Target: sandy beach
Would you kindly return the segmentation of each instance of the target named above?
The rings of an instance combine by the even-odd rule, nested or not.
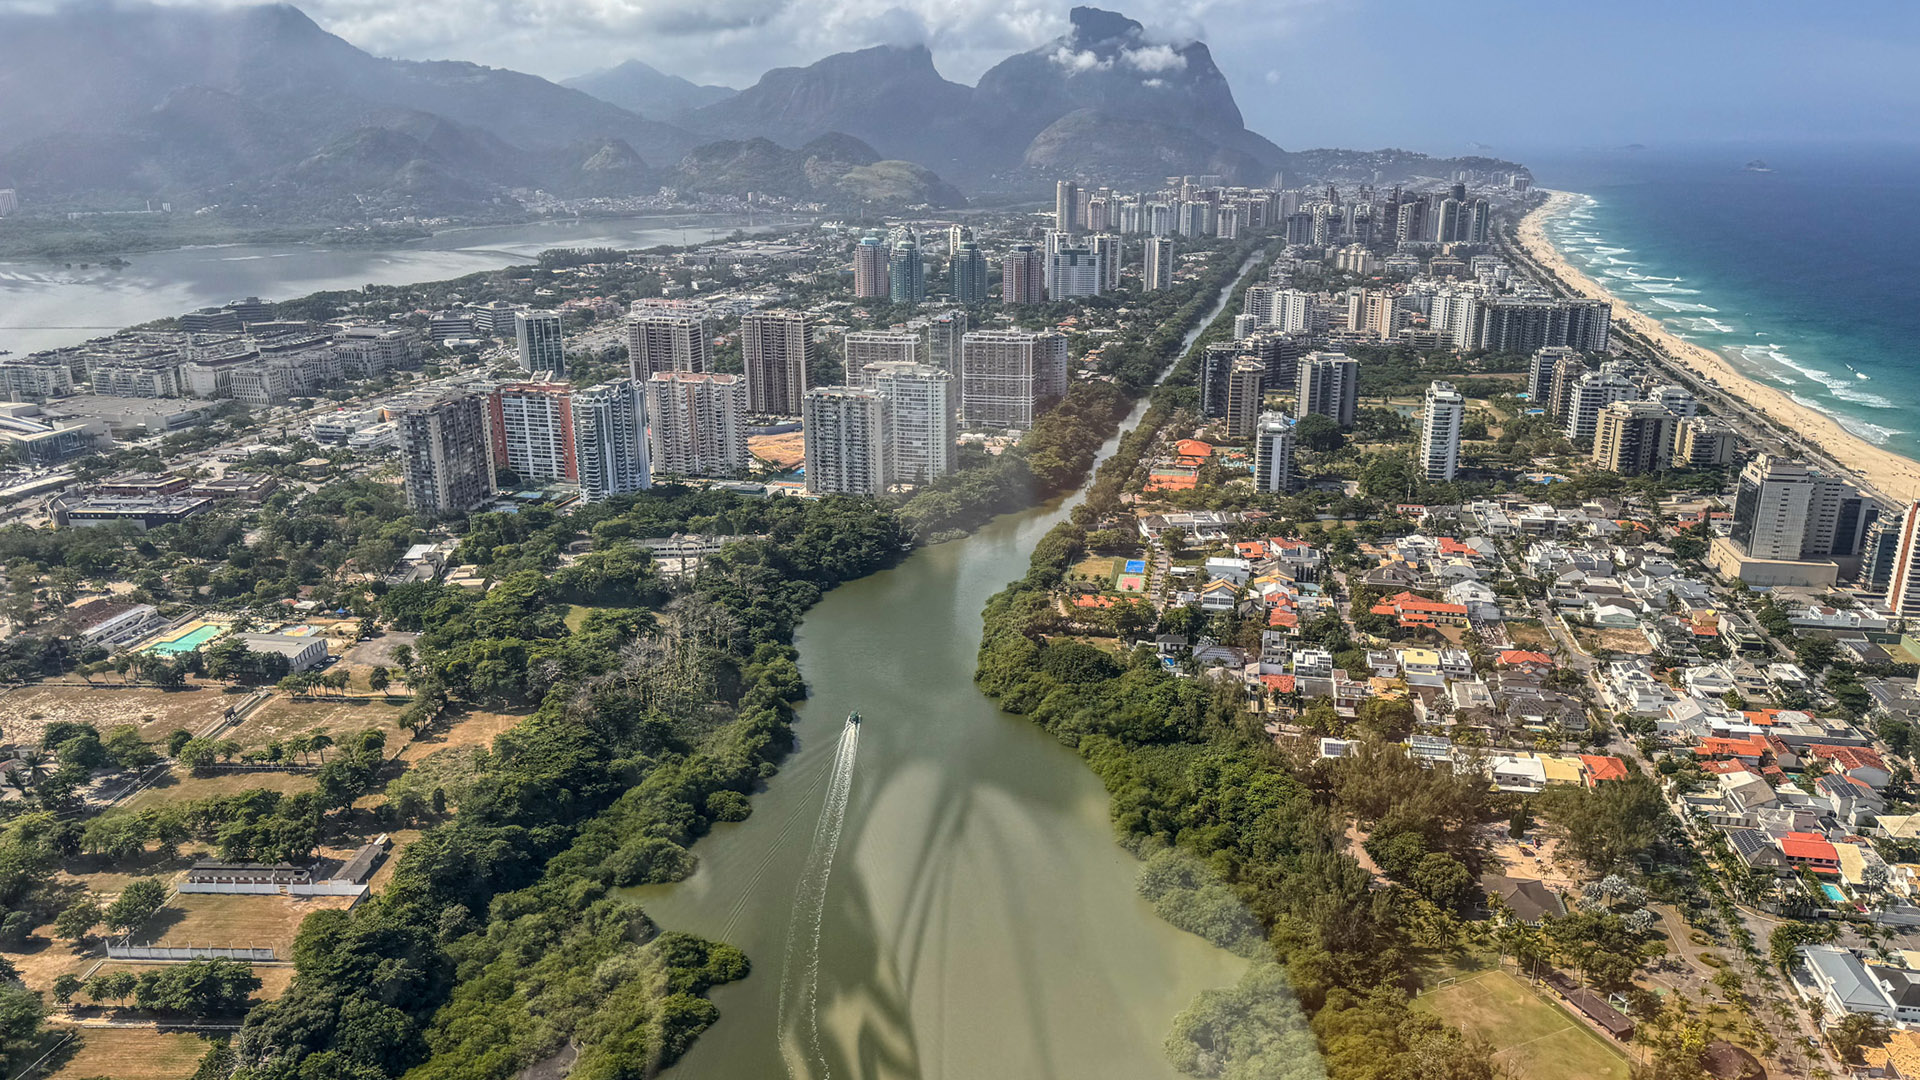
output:
[[[1743,375],[1723,355],[1678,338],[1660,322],[1629,305],[1565,259],[1544,234],[1546,221],[1569,210],[1577,195],[1557,191],[1523,219],[1516,233],[1519,244],[1538,264],[1554,273],[1570,290],[1589,298],[1609,300],[1614,321],[1657,345],[1668,362],[1691,373],[1697,379],[1711,381],[1730,396],[1768,417],[1782,430],[1800,438],[1894,506],[1901,506],[1920,495],[1920,463],[1882,448],[1851,433],[1829,416],[1799,403],[1777,389]]]

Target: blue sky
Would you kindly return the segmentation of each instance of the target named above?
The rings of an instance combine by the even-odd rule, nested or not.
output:
[[[1397,146],[1452,154],[1480,145],[1494,151],[1703,141],[1914,140],[1920,107],[1920,2],[1785,3],[1778,0],[1619,0],[1579,3],[1509,0],[1154,0],[1113,5],[1169,40],[1202,36],[1229,77],[1250,126],[1287,148]],[[412,0],[307,0],[301,5],[324,26],[374,52],[402,57],[467,59],[562,78],[636,57],[698,81],[745,85],[768,67],[808,63],[828,53],[885,42],[925,41],[944,75],[967,84],[1004,55],[1046,42],[1064,29],[1071,0]]]

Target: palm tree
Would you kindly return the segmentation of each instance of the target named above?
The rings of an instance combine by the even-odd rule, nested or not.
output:
[[[325,763],[324,749],[334,745],[334,739],[324,729],[314,733],[307,739],[307,743],[310,748],[320,754],[321,764]]]

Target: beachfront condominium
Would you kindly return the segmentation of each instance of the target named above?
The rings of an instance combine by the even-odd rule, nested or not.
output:
[[[803,401],[803,431],[806,491],[819,495],[880,495],[888,489],[889,428],[890,410],[888,399],[875,390],[846,386],[821,386],[806,390]]]
[[[740,336],[748,413],[761,416],[795,416],[800,414],[801,399],[807,387],[812,356],[812,333],[808,318],[804,313],[790,310],[762,310],[742,315]]]
[[[940,313],[927,319],[925,324],[927,351],[926,362],[945,371],[958,372],[962,342],[970,324],[966,311],[954,310]]]
[[[1868,528],[1864,542],[1857,587],[1865,591],[1882,595],[1889,605],[1892,601],[1890,588],[1899,554],[1906,532],[1906,522],[1914,516],[1910,507],[1905,514],[1879,517]],[[1911,610],[1920,611],[1920,605]]]
[[[1664,471],[1671,465],[1677,418],[1659,402],[1622,400],[1610,403],[1600,410],[1596,424],[1592,462],[1598,468],[1621,475],[1635,475]]]
[[[1561,346],[1540,348],[1534,351],[1530,360],[1527,383],[1527,391],[1530,402],[1536,407],[1551,410],[1558,373],[1562,370],[1561,361],[1569,356],[1584,369],[1584,364],[1579,362],[1576,350]]]
[[[519,362],[523,370],[532,373],[551,373],[554,377],[564,376],[566,369],[561,316],[553,310],[517,312],[513,315]]]
[[[1341,428],[1352,428],[1356,416],[1359,375],[1359,363],[1342,353],[1317,351],[1307,355],[1299,362],[1296,384],[1296,419],[1316,414],[1332,417]]]
[[[949,263],[950,289],[953,302],[971,307],[986,303],[989,298],[989,276],[987,260],[978,245],[970,241],[961,243],[952,254]]]
[[[1466,399],[1450,382],[1433,381],[1426,393],[1420,452],[1424,478],[1429,481],[1448,482],[1454,480],[1458,469]]]
[[[1731,464],[1735,454],[1736,434],[1730,424],[1717,417],[1696,415],[1679,421],[1676,427],[1673,464],[1680,468],[1718,468]]]
[[[1886,592],[1886,604],[1894,615],[1904,618],[1920,616],[1920,502],[1908,503],[1899,526],[1898,538],[1892,558],[1891,579]]]
[[[474,392],[464,392],[402,406],[395,416],[402,456],[406,497],[409,509],[420,514],[439,515],[471,511],[486,502],[493,492],[493,475],[488,446],[486,395]]]
[[[1589,353],[1606,353],[1609,340],[1611,307],[1607,300],[1545,299],[1500,296],[1477,299],[1472,340],[1467,347],[1498,353],[1529,353],[1542,347],[1565,346]]]
[[[1878,505],[1838,478],[1793,460],[1762,454],[1748,463],[1740,473],[1730,537],[1746,555],[1754,559],[1797,560],[1848,557],[1857,554],[1874,519],[1878,516]]]
[[[647,415],[645,383],[625,377],[574,392],[571,402],[575,471],[582,499],[594,503],[614,496],[647,491],[651,484],[650,456],[647,441]]]
[[[1269,412],[1261,415],[1257,424],[1254,439],[1254,479],[1259,490],[1271,493],[1286,493],[1293,486],[1293,462],[1295,446],[1294,421],[1283,413]]]
[[[916,244],[909,240],[902,240],[893,246],[888,263],[889,301],[895,303],[919,304],[926,299],[926,291],[924,261]]]
[[[1054,216],[1054,228],[1063,233],[1073,233],[1078,226],[1079,189],[1077,184],[1070,180],[1061,180],[1056,182],[1056,198]]]
[[[1083,247],[1062,247],[1052,254],[1049,298],[1054,300],[1096,296],[1101,293],[1104,281],[1099,258],[1092,249]]]
[[[1226,397],[1225,419],[1228,436],[1235,439],[1246,439],[1253,434],[1263,408],[1264,396],[1265,365],[1255,359],[1242,357],[1235,360],[1230,368]]]
[[[853,263],[854,285],[854,297],[861,299],[879,299],[888,297],[890,287],[888,272],[888,249],[879,237],[869,236],[862,238],[855,246]]]
[[[881,362],[869,364],[861,371],[860,386],[875,391],[887,400],[890,409],[888,479],[891,484],[919,485],[953,471],[956,466],[956,430],[953,374],[936,367],[908,362]]]
[[[705,318],[700,315],[682,312],[643,309],[629,316],[628,339],[631,376],[642,381],[662,372],[706,372],[710,366],[710,334]]]
[[[1630,379],[1613,372],[1585,372],[1572,386],[1568,393],[1563,428],[1566,437],[1577,444],[1584,444],[1593,438],[1601,410],[1613,402],[1638,399],[1638,388]]]
[[[746,392],[744,382],[735,375],[671,371],[654,374],[647,382],[647,411],[650,428],[649,451],[653,470],[658,476],[726,477],[745,472],[749,459],[746,437]]]
[[[1174,265],[1174,242],[1167,238],[1154,237],[1146,240],[1144,247],[1144,289],[1149,292],[1167,289],[1173,283]]]
[[[844,385],[861,385],[861,372],[870,364],[892,362],[916,363],[920,361],[921,338],[916,334],[908,331],[847,331],[844,336]]]
[[[1010,330],[978,330],[967,333],[963,341],[961,380],[961,421],[972,427],[1029,430],[1044,403],[1063,397],[1067,389],[1069,358],[1067,339],[1059,333]]]
[[[1652,387],[1647,394],[1648,400],[1658,402],[1677,418],[1683,419],[1695,416],[1698,411],[1698,403],[1692,392],[1682,387],[1671,384],[1664,384]]]
[[[505,383],[489,394],[488,404],[492,454],[496,477],[510,472],[518,484],[577,482],[572,405],[572,387],[565,382]]]

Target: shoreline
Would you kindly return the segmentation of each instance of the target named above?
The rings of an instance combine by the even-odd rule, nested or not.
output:
[[[1653,344],[1655,362],[1679,371],[1717,391],[1715,404],[1756,415],[1767,424],[1807,444],[1796,452],[1827,459],[1812,464],[1831,465],[1851,475],[1858,485],[1898,510],[1920,495],[1920,463],[1874,444],[1852,432],[1826,414],[1793,400],[1785,393],[1739,371],[1725,356],[1675,336],[1663,323],[1618,297],[1566,258],[1545,234],[1545,222],[1566,212],[1576,196],[1570,192],[1550,191],[1546,201],[1526,214],[1514,232],[1514,240],[1524,253],[1574,294],[1611,303],[1615,325],[1631,331]]]

